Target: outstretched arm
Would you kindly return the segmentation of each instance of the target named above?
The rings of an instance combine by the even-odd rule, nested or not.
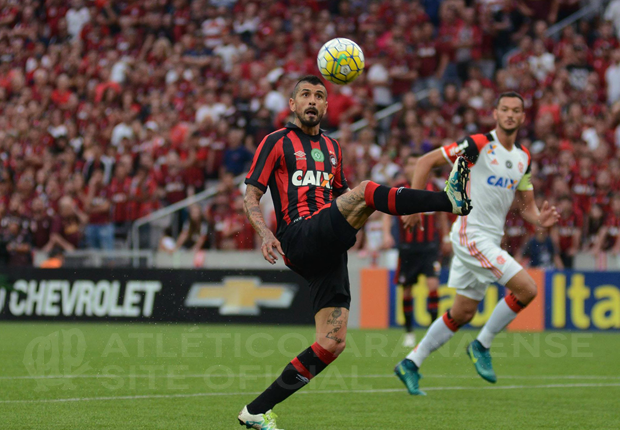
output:
[[[560,217],[554,206],[550,206],[547,201],[544,202],[540,212],[535,202],[533,190],[528,190],[526,191],[517,191],[517,197],[519,200],[519,206],[521,209],[521,215],[529,223],[542,227],[551,227],[558,221]]]
[[[280,243],[266,225],[260,206],[260,200],[264,194],[258,187],[248,184],[244,199],[244,209],[247,217],[255,230],[262,239],[261,250],[265,259],[273,265],[278,258],[276,252],[272,249],[275,248],[283,256],[285,256]]]

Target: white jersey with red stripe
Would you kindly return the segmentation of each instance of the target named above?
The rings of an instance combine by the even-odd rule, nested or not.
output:
[[[498,142],[496,131],[488,133],[469,136],[464,139],[441,148],[444,158],[453,163],[459,155],[466,157],[470,162],[471,172],[468,193],[472,201],[473,209],[468,216],[458,218],[452,226],[451,237],[454,253],[448,285],[458,289],[460,294],[475,300],[482,300],[488,284],[494,282],[506,283],[523,268],[500,245],[507,214],[513,202],[517,190],[531,190],[530,155],[527,149],[516,143],[510,151]]]
[[[517,143],[510,151],[499,143],[495,130],[489,133],[469,136],[464,139],[441,148],[444,157],[453,164],[458,156],[465,156],[470,162],[471,173],[468,193],[472,201],[473,211],[466,217],[459,217],[452,228],[452,241],[462,245],[461,235],[478,236],[493,239],[499,244],[502,237],[507,214],[513,202],[516,190],[531,190],[530,171],[530,155],[528,150]]]

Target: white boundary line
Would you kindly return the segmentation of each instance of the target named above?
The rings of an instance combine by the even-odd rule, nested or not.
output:
[[[180,398],[245,395],[246,396],[262,394],[260,392],[213,392],[209,393],[171,394],[124,396],[90,397],[80,398],[43,399],[33,400],[22,399],[18,400],[0,400],[0,404],[23,403],[56,403],[88,401],[127,400]],[[606,387],[620,387],[620,383],[583,383],[579,384],[556,384],[534,385],[519,385],[476,387],[455,386],[451,387],[431,387],[425,388],[425,391],[452,391],[469,390],[473,391],[486,390],[540,389],[555,388],[583,388]],[[314,394],[355,394],[359,393],[368,394],[406,392],[405,388],[389,388],[391,389],[345,390],[330,390],[302,391],[296,394],[303,394],[307,395]]]
[[[209,379],[214,378],[261,378],[276,377],[280,374],[254,374],[250,373],[240,374],[211,374],[207,373],[199,374],[178,374],[157,374],[153,375],[145,374],[107,374],[85,375],[32,375],[10,376],[0,376],[0,381],[5,380],[30,380],[53,379],[133,379],[147,378],[158,379],[168,378],[181,379],[188,378],[192,379],[197,378]],[[500,375],[500,379],[531,380],[620,380],[620,376],[592,375]],[[475,374],[467,375],[423,374],[424,378],[453,379],[477,379],[480,377]],[[375,378],[391,378],[395,375],[391,373],[388,374],[332,375],[335,377],[358,379]]]

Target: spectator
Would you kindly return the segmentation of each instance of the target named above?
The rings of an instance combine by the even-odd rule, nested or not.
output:
[[[552,241],[550,237],[547,233],[546,229],[538,227],[537,226],[534,237],[526,244],[523,254],[523,256],[529,260],[529,266],[531,267],[545,269],[551,269],[556,268],[560,270],[564,268],[561,260],[555,249]]]
[[[30,234],[27,229],[22,228],[22,223],[20,219],[15,217],[10,217],[6,228],[2,233],[1,241],[5,249],[3,253],[6,259],[6,263],[12,267],[23,266],[28,266],[32,265],[32,250]]]
[[[41,198],[37,197],[32,202],[32,216],[29,223],[30,234],[33,241],[32,243],[34,248],[39,250],[43,248],[50,240],[52,224],[52,217],[51,215],[53,212],[51,208],[47,209],[44,202]]]
[[[64,196],[59,200],[58,209],[58,215],[54,218],[51,229],[50,237],[50,241],[43,247],[43,251],[48,253],[55,248],[59,248],[65,251],[73,251],[78,248],[82,238],[82,229],[88,221],[88,215],[84,214],[77,206],[73,199],[68,196]]]
[[[202,213],[200,206],[196,204],[189,207],[189,218],[185,223],[176,243],[175,251],[181,248],[191,250],[192,252],[196,252],[202,249],[207,239],[209,230],[207,222]]]
[[[610,105],[620,100],[620,48],[613,51],[611,59],[612,59],[612,63],[607,69],[605,73],[605,81],[607,85],[607,101]]]
[[[85,232],[87,246],[90,248],[99,249],[110,251],[114,249],[114,225],[111,218],[111,195],[109,187],[105,186],[103,182],[103,170],[97,168],[93,173],[86,190],[84,202],[85,211],[89,217]]]
[[[231,129],[228,134],[228,146],[224,153],[223,166],[225,170],[236,176],[248,170],[253,158],[253,153],[248,150],[243,144],[243,131],[239,129]]]
[[[558,223],[552,228],[551,235],[555,249],[557,249],[564,268],[570,270],[573,268],[574,258],[580,247],[583,227],[583,217],[580,209],[574,206],[571,197],[567,195],[560,196],[558,204],[558,210],[560,217]]]
[[[613,196],[611,203],[611,212],[608,213],[602,226],[598,232],[594,241],[592,249],[592,253],[596,255],[602,251],[610,251],[616,255],[620,254],[620,195],[617,194]]]

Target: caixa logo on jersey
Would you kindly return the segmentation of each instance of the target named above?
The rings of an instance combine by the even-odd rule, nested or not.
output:
[[[297,187],[308,186],[313,185],[311,186],[322,187],[332,190],[333,174],[321,171],[315,171],[309,170],[304,172],[303,170],[298,170],[293,173],[292,179],[292,184]]]
[[[73,317],[150,317],[153,312],[153,307],[156,295],[162,290],[162,284],[158,281],[135,281],[101,280],[97,281],[85,280],[78,280],[72,281],[59,279],[47,280],[36,280],[18,279],[11,286],[0,289],[0,312],[4,311],[14,316],[37,316],[54,317],[58,316]]]
[[[491,186],[503,188],[507,189],[516,190],[519,181],[513,179],[492,175],[487,178],[487,184],[491,185]]]

